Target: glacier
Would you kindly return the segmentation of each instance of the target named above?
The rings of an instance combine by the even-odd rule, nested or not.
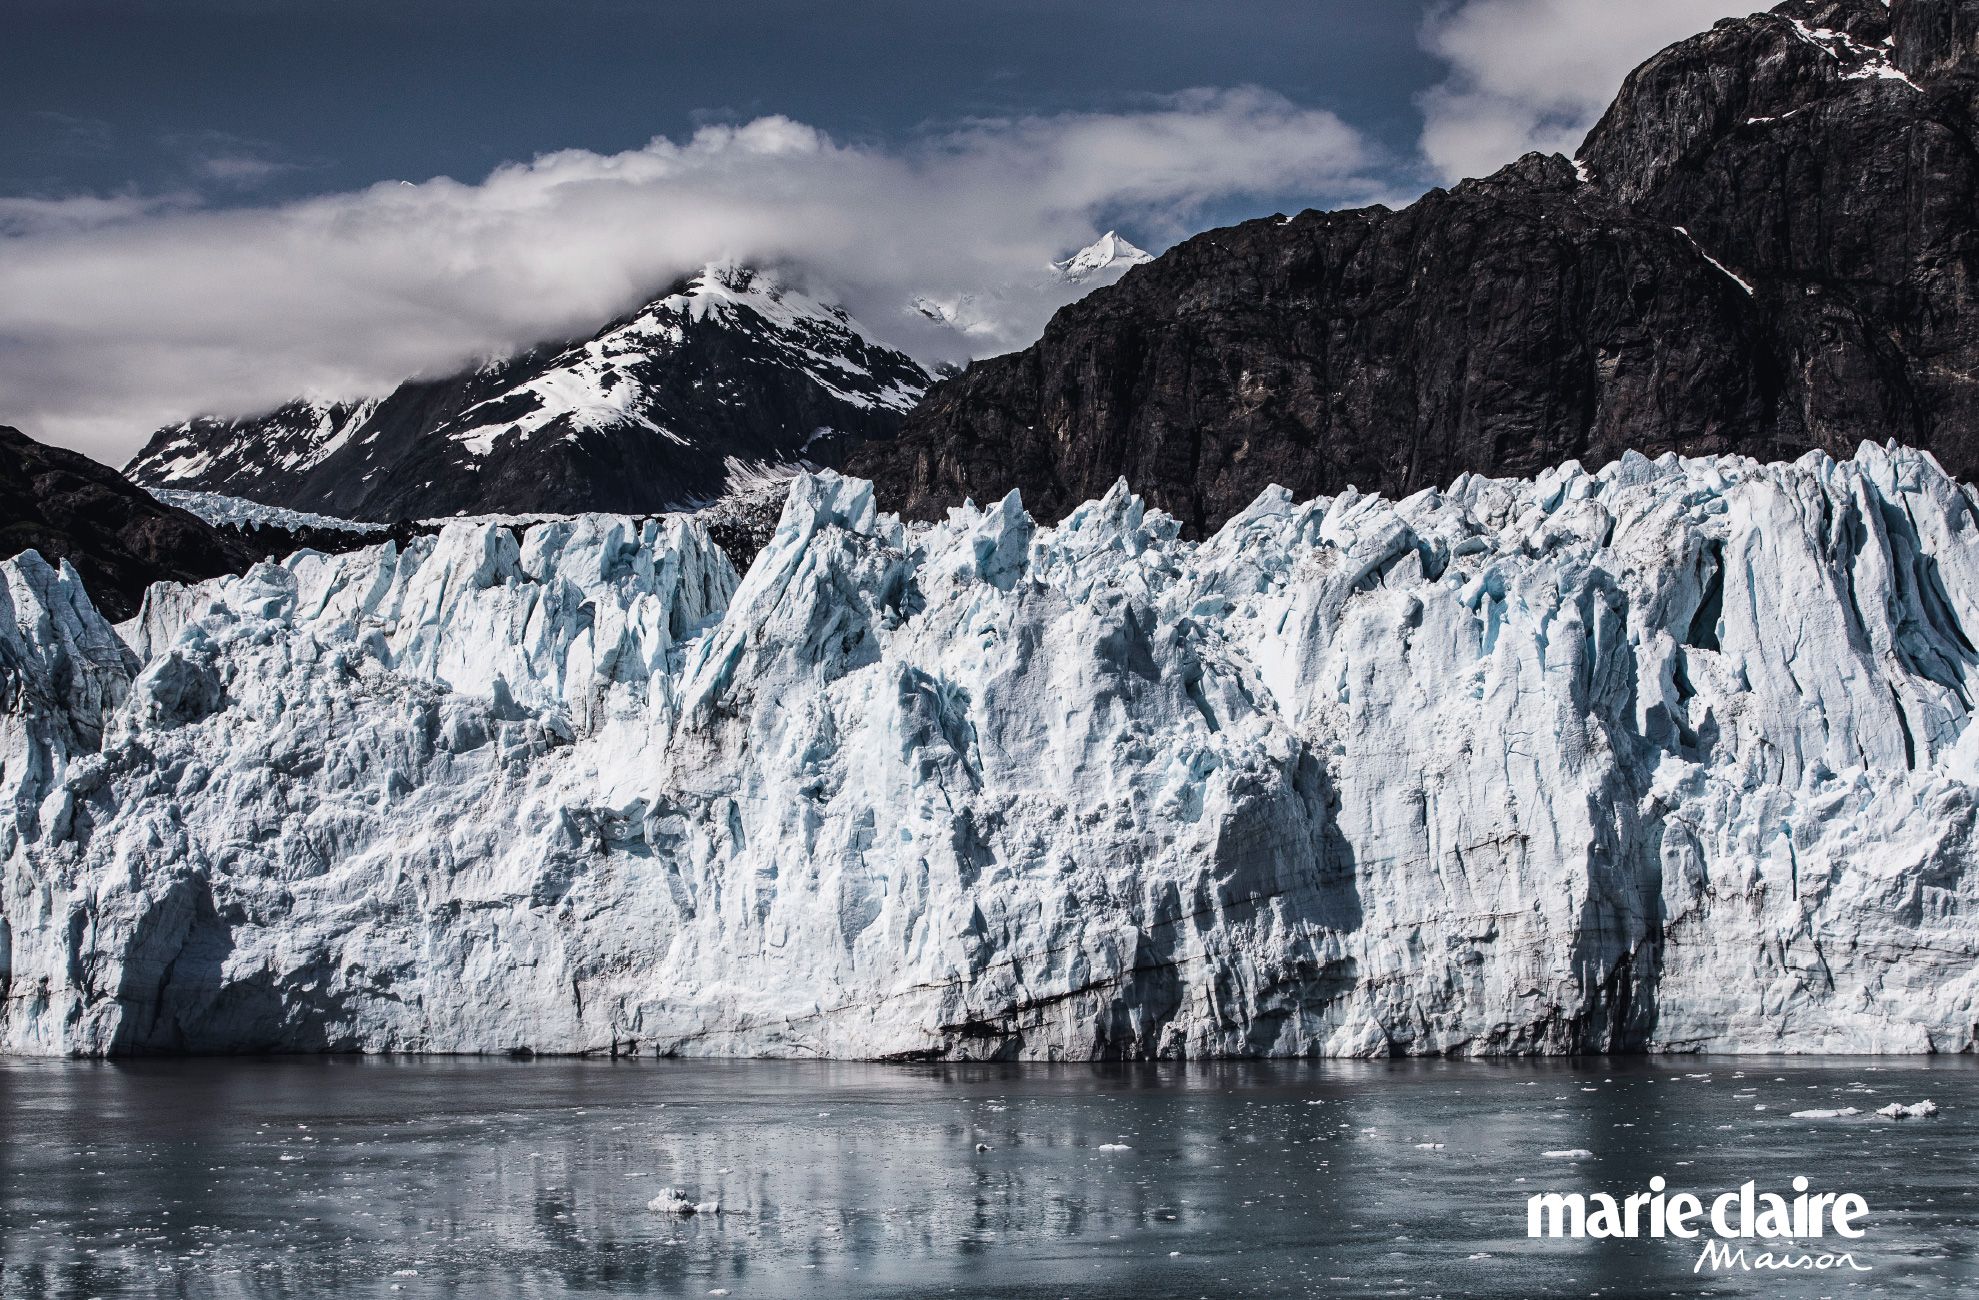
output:
[[[1014,497],[919,526],[877,512],[869,484],[823,472],[795,478],[770,541],[741,575],[696,518],[587,515],[514,527],[482,520],[335,556],[308,552],[197,586],[156,585],[128,624],[107,623],[72,570],[23,552],[0,573],[0,1051],[43,1054],[332,1050],[821,1056],[933,1060],[1682,1051],[1909,1052],[1973,1050],[1979,1019],[1974,843],[1979,514],[1973,493],[1919,451],[1865,443],[1852,459],[1626,458],[1593,473],[1571,464],[1528,482],[1471,477],[1397,502],[1353,492],[1300,504],[1274,489],[1202,542],[1120,486],[1049,527]]]

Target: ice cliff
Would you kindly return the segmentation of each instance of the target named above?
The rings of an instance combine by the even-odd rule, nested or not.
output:
[[[1851,462],[1629,457],[1596,474],[1571,465],[1530,482],[1471,478],[1397,502],[1351,492],[1302,504],[1271,490],[1200,545],[1122,488],[1043,528],[1013,498],[918,527],[876,514],[867,484],[827,474],[796,479],[774,537],[742,578],[694,520],[587,516],[515,530],[481,523],[333,557],[311,553],[197,586],[156,585],[136,619],[112,628],[75,578],[29,553],[0,566],[0,1047],[26,1053],[327,1049],[998,1057],[1670,1050],[1953,1051],[1973,1048],[1979,981],[1974,825],[1979,539],[1973,496],[1919,452],[1865,445]]]

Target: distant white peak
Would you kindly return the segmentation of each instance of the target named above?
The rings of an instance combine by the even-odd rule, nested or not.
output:
[[[1000,327],[995,309],[1016,291],[1005,286],[982,293],[965,293],[943,298],[919,296],[912,300],[910,310],[935,323],[949,328],[966,338],[993,338]],[[1024,291],[1035,292],[1034,288],[1026,286]]]
[[[1100,238],[1068,258],[1050,265],[1057,277],[1069,283],[1084,283],[1103,273],[1120,274],[1127,268],[1153,260],[1152,255],[1133,245],[1113,231],[1109,231]]]

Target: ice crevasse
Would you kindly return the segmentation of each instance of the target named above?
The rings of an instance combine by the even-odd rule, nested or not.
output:
[[[1973,495],[1920,452],[1865,444],[1851,461],[1639,458],[1517,482],[1474,477],[1397,502],[1353,493],[1299,504],[1275,489],[1201,543],[1121,486],[1048,528],[1013,498],[915,526],[876,512],[868,484],[824,473],[795,479],[774,538],[741,577],[694,519],[582,516],[519,529],[476,523],[333,557],[311,552],[193,587],[159,584],[129,624],[107,624],[72,573],[26,553],[0,567],[0,1049],[35,1054],[266,1050],[509,1051],[974,1059],[1645,1050],[1954,1051],[1973,1048],[1979,984],[1974,851],[1979,524]]]

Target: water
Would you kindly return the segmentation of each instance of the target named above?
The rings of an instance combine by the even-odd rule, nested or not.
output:
[[[1979,1292],[1973,1247],[1979,1072],[1970,1058],[1680,1058],[1649,1060],[911,1067],[816,1063],[331,1058],[103,1063],[0,1059],[0,1295],[69,1296],[940,1296],[1607,1295],[1947,1295]],[[1523,1199],[1538,1190],[1635,1192],[1659,1172],[1677,1189],[1716,1194],[1750,1178],[1782,1191],[1795,1174],[1869,1200],[1869,1234],[1852,1248],[1869,1273],[1692,1275],[1697,1245],[1663,1241],[1527,1241]],[[1791,1110],[1929,1098],[1944,1108],[1933,1120],[1792,1120]],[[664,1184],[722,1202],[724,1213],[677,1220],[644,1208]]]

